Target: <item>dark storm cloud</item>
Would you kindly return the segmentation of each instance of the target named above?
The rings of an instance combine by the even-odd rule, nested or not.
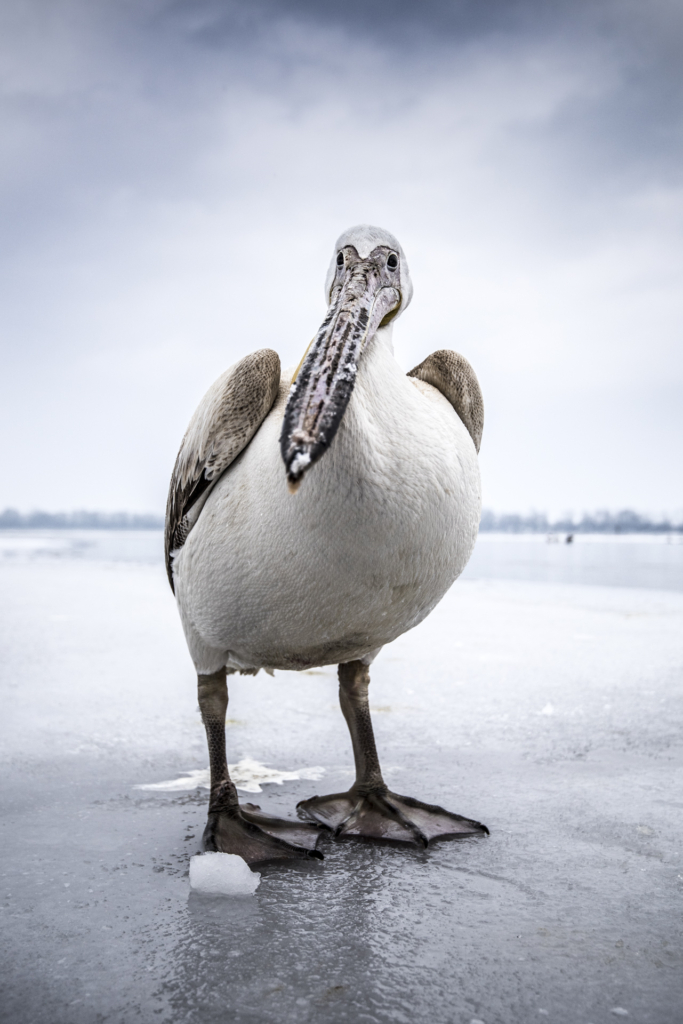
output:
[[[5,4],[6,47],[15,49],[6,74],[3,100],[11,149],[14,124],[22,134],[27,158],[7,162],[3,209],[6,237],[25,238],[31,223],[43,231],[53,217],[96,201],[101,183],[114,179],[142,190],[148,180],[156,191],[173,190],[191,169],[192,155],[214,129],[211,118],[222,89],[240,87],[284,101],[293,116],[326,95],[359,113],[410,104],[439,79],[457,74],[480,53],[506,60],[516,50],[521,63],[536,61],[543,46],[550,76],[553,60],[585,60],[587,77],[600,78],[602,60],[610,64],[611,81],[566,97],[542,122],[511,124],[504,157],[514,173],[524,173],[528,160],[557,178],[579,178],[588,192],[629,188],[635,179],[676,182],[681,179],[683,79],[680,69],[682,11],[679,4],[533,0],[396,2],[275,0],[188,0],[184,2]],[[321,163],[332,156],[321,151]]]
[[[412,53],[416,43],[431,45],[445,40],[461,42],[472,37],[522,29],[532,22],[536,25],[556,19],[561,10],[575,10],[570,4],[555,5],[501,0],[458,2],[436,0],[384,2],[353,0],[341,4],[335,0],[289,0],[283,3],[276,0],[257,0],[249,4],[207,0],[199,5],[186,2],[173,4],[158,12],[161,19],[168,17],[191,26],[196,37],[211,45],[259,33],[265,25],[284,20],[296,21],[309,27],[342,29],[349,37],[372,39],[376,44]]]
[[[149,8],[147,23],[153,26],[175,25],[190,36],[211,46],[257,38],[265,26],[284,21],[296,22],[308,28],[341,29],[350,38],[371,40],[380,47],[394,50],[412,59],[417,47],[439,48],[444,45],[463,44],[475,39],[498,39],[551,33],[557,31],[583,33],[598,31],[611,35],[643,34],[643,22],[652,34],[670,38],[670,28],[677,15],[675,5],[657,4],[640,5],[619,0],[482,0],[348,0],[253,0],[248,5],[240,0],[185,0]]]
[[[661,2],[645,5],[614,0],[584,0],[550,3],[545,0],[494,0],[399,2],[272,0],[188,0],[172,3],[71,3],[5,5],[5,26],[17,29],[23,45],[16,59],[27,58],[26,78],[15,91],[10,74],[4,102],[16,103],[24,116],[80,123],[83,134],[97,138],[103,126],[110,126],[108,151],[122,155],[128,133],[135,133],[136,124],[116,123],[117,96],[135,93],[152,106],[172,101],[179,116],[189,107],[201,104],[205,92],[238,79],[258,91],[293,86],[292,75],[310,85],[306,72],[362,101],[363,83],[353,56],[359,50],[367,62],[380,61],[390,74],[375,100],[389,102],[423,88],[432,77],[454,70],[473,48],[487,49],[492,55],[526,50],[544,40],[562,51],[594,50],[599,42],[619,72],[612,91],[593,104],[570,105],[559,114],[558,130],[581,131],[602,146],[651,161],[681,149],[680,112],[683,87],[680,63],[683,13],[679,5]],[[44,80],[52,62],[58,78],[73,49],[76,66],[61,93]],[[314,92],[293,88],[292,102],[305,104],[317,98]],[[33,83],[29,75],[37,41],[42,66]]]

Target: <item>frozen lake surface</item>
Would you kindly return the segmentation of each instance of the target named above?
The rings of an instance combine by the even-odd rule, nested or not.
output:
[[[426,622],[385,649],[373,665],[371,695],[380,755],[391,787],[486,822],[490,838],[442,843],[425,851],[323,839],[324,863],[266,867],[254,896],[210,897],[189,893],[188,861],[199,849],[207,802],[206,789],[140,790],[136,786],[201,775],[207,760],[193,673],[161,562],[160,536],[154,533],[0,532],[3,831],[3,955],[0,1019],[13,1024],[346,1022],[607,1024],[621,1018],[646,1024],[675,1024],[683,1016],[683,546],[678,538],[584,538],[566,546],[535,538],[482,536],[468,570]],[[350,743],[336,699],[336,671],[333,667],[309,672],[230,678],[229,761],[256,761],[290,777],[245,797],[285,817],[306,796],[347,788],[353,776]]]

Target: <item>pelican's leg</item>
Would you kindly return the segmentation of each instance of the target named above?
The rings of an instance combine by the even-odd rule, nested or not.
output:
[[[309,857],[323,858],[315,849],[320,833],[318,826],[272,817],[261,812],[258,806],[249,803],[240,806],[236,789],[229,775],[226,752],[225,727],[228,699],[225,667],[216,673],[198,676],[198,690],[199,704],[206,732],[209,752],[211,780],[208,818],[203,838],[204,850],[211,852],[222,852],[240,855],[249,865],[275,859]]]
[[[360,660],[339,665],[340,704],[351,735],[356,771],[356,781],[349,791],[324,797],[314,797],[299,804],[298,808],[303,815],[334,830],[337,836],[351,836],[407,842],[427,847],[431,839],[488,834],[486,826],[445,810],[439,806],[426,804],[412,798],[391,793],[384,782],[377,753],[368,700],[369,670]]]

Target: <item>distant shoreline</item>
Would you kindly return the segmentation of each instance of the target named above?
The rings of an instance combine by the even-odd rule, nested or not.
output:
[[[496,513],[485,509],[481,514],[480,533],[537,534],[635,534],[651,534],[683,533],[683,522],[673,522],[668,519],[655,520],[630,510],[615,512],[584,513],[579,519],[549,520],[545,514],[522,515],[513,513]],[[93,530],[163,530],[164,518],[155,514],[111,513],[80,511],[57,513],[38,511],[23,514],[10,508],[0,513],[0,530],[46,529]]]
[[[154,514],[108,513],[81,511],[65,513],[51,513],[40,511],[20,513],[12,509],[6,509],[0,516],[0,529],[28,529],[113,530],[162,530],[164,526],[164,518]]]
[[[489,532],[519,534],[652,534],[683,533],[683,521],[674,522],[666,517],[656,520],[630,510],[622,510],[615,513],[603,511],[592,513],[583,513],[581,517],[576,519],[568,517],[551,521],[544,513],[536,513],[525,516],[513,513],[498,514],[484,508],[481,518],[480,532]]]

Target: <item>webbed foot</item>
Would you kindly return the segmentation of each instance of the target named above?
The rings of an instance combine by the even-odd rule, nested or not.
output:
[[[439,806],[427,804],[410,797],[394,794],[384,787],[360,793],[353,788],[347,792],[321,797],[316,796],[298,804],[297,809],[302,816],[333,830],[337,837],[358,837],[411,843],[425,847],[433,840],[441,838],[454,838],[477,835],[489,835],[486,825],[447,811]]]
[[[272,860],[310,858],[323,859],[323,855],[315,849],[321,833],[319,825],[286,820],[264,814],[257,805],[243,804],[238,809],[209,812],[207,823],[203,836],[204,850],[208,852],[222,852],[240,855],[250,866]]]

